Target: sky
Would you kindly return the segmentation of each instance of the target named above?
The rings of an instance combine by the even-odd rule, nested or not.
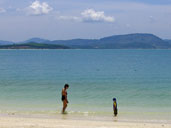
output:
[[[90,39],[96,39],[101,38],[107,36],[124,34],[135,33],[151,33],[160,37],[164,39],[171,39],[171,0],[0,0],[0,40],[15,41],[22,41],[26,40],[30,38],[37,37],[52,40],[64,40],[77,38]]]

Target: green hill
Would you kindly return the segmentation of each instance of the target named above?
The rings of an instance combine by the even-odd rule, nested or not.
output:
[[[69,47],[60,45],[52,44],[48,44],[34,43],[27,43],[25,44],[19,44],[5,45],[0,45],[0,49],[69,49]]]

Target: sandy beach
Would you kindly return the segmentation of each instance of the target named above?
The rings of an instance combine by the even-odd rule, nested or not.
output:
[[[171,124],[159,123],[155,123],[129,122],[119,122],[103,121],[87,120],[83,120],[65,119],[45,118],[29,117],[23,117],[5,116],[1,116],[0,119],[0,128],[171,128]]]

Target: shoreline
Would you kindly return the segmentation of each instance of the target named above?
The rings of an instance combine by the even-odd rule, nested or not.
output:
[[[51,128],[55,127],[62,128],[100,128],[116,128],[114,127],[121,128],[161,128],[170,128],[171,126],[171,124],[169,123],[158,123],[142,122],[138,122],[114,121],[109,121],[103,120],[105,121],[98,120],[94,120],[88,119],[90,120],[84,119],[75,119],[65,118],[66,116],[65,114],[63,118],[55,117],[44,117],[36,116],[38,117],[32,116],[25,116],[7,115],[9,116],[0,115],[0,128],[43,128]]]
[[[70,120],[90,121],[91,121],[114,122],[137,123],[144,123],[161,124],[171,124],[171,120],[168,116],[168,118],[160,118],[148,117],[148,115],[145,119],[145,117],[141,117],[138,115],[131,116],[119,115],[116,117],[115,117],[112,115],[94,115],[96,114],[91,115],[87,113],[85,114],[70,114],[72,113],[65,114],[57,113],[45,114],[36,113],[38,114],[22,113],[0,113],[0,118],[28,118],[45,119],[49,119]]]

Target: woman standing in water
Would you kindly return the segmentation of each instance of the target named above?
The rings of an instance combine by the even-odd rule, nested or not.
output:
[[[62,113],[64,114],[65,113],[65,109],[66,109],[68,103],[67,94],[67,90],[69,87],[69,85],[67,84],[65,84],[63,89],[62,90],[62,99],[61,99],[63,103],[63,108]]]

